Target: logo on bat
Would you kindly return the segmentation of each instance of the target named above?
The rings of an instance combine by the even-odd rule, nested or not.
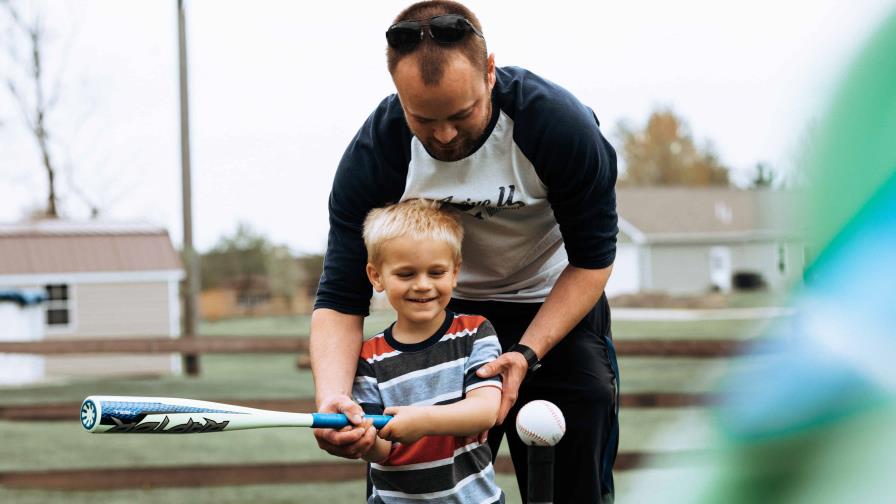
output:
[[[85,429],[89,430],[93,428],[97,420],[97,411],[96,406],[93,401],[87,399],[82,406],[80,414],[82,424]]]
[[[170,422],[169,417],[165,416],[161,422],[140,422],[141,419],[136,422],[130,423],[125,423],[113,416],[111,420],[115,423],[114,427],[107,431],[109,433],[149,433],[172,434],[201,433],[216,432],[223,431],[230,422],[226,421],[217,422],[208,418],[202,418],[206,422],[195,421],[191,418],[185,423],[166,428]]]

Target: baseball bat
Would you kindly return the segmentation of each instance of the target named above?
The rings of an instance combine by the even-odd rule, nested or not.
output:
[[[204,433],[274,427],[341,428],[350,424],[345,415],[336,413],[296,413],[266,410],[212,402],[179,398],[131,396],[89,396],[82,403],[80,414],[82,426],[91,433],[142,433],[165,434]],[[382,427],[393,417],[386,415],[366,415],[377,429]]]

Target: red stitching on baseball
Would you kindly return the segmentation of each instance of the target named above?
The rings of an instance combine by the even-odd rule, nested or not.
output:
[[[558,418],[555,410],[558,409],[556,406],[550,405],[548,408],[552,416],[557,423],[561,430],[565,432],[565,419],[562,415]]]
[[[546,439],[522,426],[521,425],[520,429],[529,436],[541,441],[550,446],[550,442]]]

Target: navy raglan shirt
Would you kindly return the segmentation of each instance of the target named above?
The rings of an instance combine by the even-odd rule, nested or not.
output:
[[[367,315],[372,291],[365,273],[366,253],[362,238],[363,221],[371,209],[412,198],[426,198],[445,202],[459,211],[465,232],[462,248],[464,264],[453,296],[460,299],[542,303],[567,264],[595,270],[612,265],[615,257],[617,218],[615,201],[616,153],[601,133],[596,115],[563,88],[519,67],[497,68],[492,117],[481,144],[469,157],[448,163],[432,158],[407,126],[397,94],[384,99],[351,141],[338,167],[329,201],[330,227],[326,256],[315,308],[330,308],[343,313]]]

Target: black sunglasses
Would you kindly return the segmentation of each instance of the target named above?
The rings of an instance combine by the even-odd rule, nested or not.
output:
[[[471,22],[462,16],[455,14],[447,14],[421,20],[411,20],[401,21],[389,27],[386,33],[387,42],[391,48],[399,50],[406,50],[414,48],[423,38],[424,33],[428,33],[433,40],[442,44],[449,44],[459,42],[469,31],[484,39],[483,34],[473,26]]]

